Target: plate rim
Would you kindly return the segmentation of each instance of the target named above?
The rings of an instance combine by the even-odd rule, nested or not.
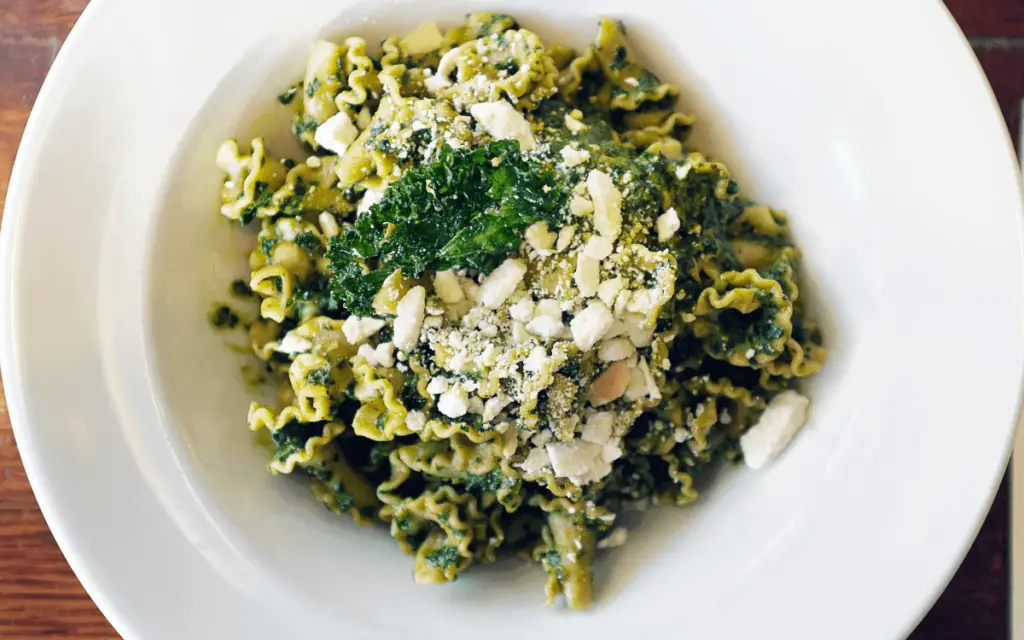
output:
[[[10,205],[20,199],[22,190],[27,188],[27,175],[34,169],[45,133],[44,126],[54,110],[54,93],[66,80],[74,56],[89,36],[90,26],[98,16],[116,6],[115,0],[93,0],[86,7],[60,49],[41,88],[24,131],[12,170],[0,239],[0,272],[6,274],[0,280],[0,295],[10,300],[15,275],[13,265],[16,248],[16,229],[24,210]],[[21,449],[21,443],[29,440],[24,434],[33,426],[23,422],[22,415],[27,414],[24,391],[17,375],[4,380],[12,429],[27,476],[46,523],[73,571],[99,609],[121,635],[131,638],[141,637],[113,602],[113,594],[108,593],[90,576],[89,560],[81,556],[72,531],[66,528],[54,504],[54,489],[45,480],[38,452]],[[948,585],[973,543],[995,496],[1008,461],[1016,428],[1010,426],[1000,450],[1002,463],[992,471],[986,498],[976,511],[973,533],[962,542],[959,554],[948,560],[944,579],[935,585],[928,599],[922,602],[915,616],[908,615],[904,633],[909,633],[918,625]],[[0,369],[7,372],[16,371],[13,355],[14,332],[11,314],[9,310],[0,315]],[[945,5],[940,5],[940,9],[950,21],[983,81],[988,93],[989,109],[994,108],[1001,124],[1001,112],[990,85],[968,42]],[[1016,424],[1022,416],[1021,401],[1024,397],[1024,361],[1018,365]],[[1004,137],[1004,145],[1013,157],[1012,144],[1008,135]],[[1024,208],[1019,201],[1016,208],[1017,218],[1024,217]],[[1017,191],[1024,193],[1021,176],[1017,171]]]

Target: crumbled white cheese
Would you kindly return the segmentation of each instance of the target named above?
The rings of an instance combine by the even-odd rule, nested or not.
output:
[[[509,258],[493,271],[480,286],[478,293],[478,300],[485,306],[492,309],[497,309],[508,299],[522,280],[527,270],[525,264],[517,259]]]
[[[656,221],[656,225],[659,242],[664,243],[668,242],[680,228],[680,220],[676,211],[674,208],[669,208],[667,211],[659,216]]]
[[[523,361],[524,370],[531,373],[537,373],[541,371],[545,365],[547,360],[547,353],[544,348],[540,346],[536,346],[531,351],[527,358]]]
[[[459,418],[466,414],[469,408],[469,399],[466,390],[460,385],[454,385],[447,391],[441,394],[438,399],[437,406],[438,410],[445,415],[451,418]]]
[[[640,358],[639,368],[643,376],[647,394],[651,398],[660,400],[662,396],[645,358]]]
[[[447,378],[443,376],[432,376],[430,379],[426,388],[427,392],[435,396],[445,392],[451,387],[451,381]]]
[[[407,413],[406,420],[406,425],[412,432],[418,432],[422,430],[426,423],[426,417],[421,411],[411,411]]]
[[[530,442],[537,447],[542,447],[553,439],[553,433],[548,429],[544,429],[532,436]]]
[[[572,214],[578,217],[583,217],[591,214],[594,210],[594,204],[588,199],[578,194],[574,194],[570,202],[569,208]]]
[[[531,297],[525,296],[514,303],[509,309],[510,316],[515,320],[522,322],[528,322],[533,317],[535,304]]]
[[[621,527],[616,527],[607,537],[597,542],[597,548],[602,549],[607,549],[622,546],[628,540],[628,534],[627,530]]]
[[[591,301],[587,308],[574,317],[570,324],[573,339],[580,348],[585,351],[591,350],[596,343],[611,327],[614,322],[614,318],[605,304],[599,301]]]
[[[501,140],[515,140],[519,142],[521,151],[529,151],[534,148],[535,142],[529,122],[508,101],[496,101],[473,104],[470,108],[471,114],[493,138]]]
[[[774,458],[786,448],[794,436],[805,423],[810,402],[808,398],[792,390],[786,390],[774,397],[764,411],[759,421],[740,438],[740,445],[747,465],[754,469],[759,469]]]
[[[551,465],[551,461],[546,449],[542,447],[531,449],[526,459],[518,466],[528,475],[533,476],[540,474],[543,470]]]
[[[310,351],[313,345],[311,341],[305,338],[300,337],[293,332],[288,332],[275,349],[277,352],[293,356]]]
[[[732,422],[732,418],[727,409],[722,409],[719,418],[719,422],[724,425],[728,425]]]
[[[565,251],[570,245],[575,236],[576,230],[575,225],[566,225],[561,228],[558,234],[556,245],[556,251],[559,252]]]
[[[549,230],[549,225],[545,220],[531,224],[526,230],[524,236],[527,242],[539,255],[544,256],[550,255],[557,239],[557,235]]]
[[[564,331],[565,327],[560,318],[556,318],[546,315],[535,315],[526,326],[526,330],[530,333],[534,335],[546,338],[558,338]]]
[[[390,367],[394,366],[394,344],[390,342],[385,342],[377,345],[374,351],[374,356],[379,364],[384,367]]]
[[[342,157],[359,134],[359,131],[349,116],[347,112],[343,110],[327,119],[324,123],[318,126],[314,135],[314,141],[321,148]]]
[[[360,344],[381,330],[386,324],[384,320],[370,317],[349,316],[342,324],[342,332],[349,343],[354,346]]]
[[[537,302],[535,307],[534,314],[535,316],[539,315],[548,316],[557,319],[561,319],[561,306],[558,300],[551,298],[546,298]]]
[[[511,399],[500,393],[487,400],[484,406],[482,414],[484,422],[491,422],[502,410],[506,406],[511,402]]]
[[[623,318],[623,323],[631,341],[635,347],[640,348],[650,345],[653,338],[653,327],[649,328],[645,328],[645,319],[641,314],[625,314]]]
[[[567,129],[572,133],[578,133],[588,127],[579,120],[573,117],[569,114],[564,115],[564,122]]]
[[[745,352],[745,356],[748,360],[753,358],[756,354],[756,352],[752,347]]]
[[[676,168],[675,173],[677,179],[681,180],[685,179],[691,169],[691,165],[688,161]]]
[[[368,344],[362,344],[357,351],[357,355],[362,356],[370,366],[377,366],[378,364],[376,357],[374,348]]]
[[[562,148],[561,153],[566,165],[570,167],[574,167],[590,159],[590,151],[577,149],[567,145]]]
[[[612,436],[612,432],[615,416],[614,412],[606,411],[590,413],[586,419],[581,435],[581,438],[586,441],[602,445],[608,443]]]
[[[472,413],[478,415],[483,415],[485,409],[483,400],[476,396],[469,397],[468,409],[469,413]]]
[[[581,296],[587,298],[594,296],[598,291],[600,283],[600,262],[584,252],[577,255],[577,262],[573,277]]]
[[[309,157],[305,162],[308,167],[316,169],[322,167],[322,162],[320,157],[314,155]]]
[[[610,472],[611,466],[602,459],[602,446],[594,443],[581,440],[573,440],[565,442],[556,442],[548,443],[545,447],[556,476],[567,478],[578,486],[599,480]]]
[[[440,48],[443,43],[443,37],[435,22],[427,22],[420,25],[400,40],[399,44],[403,52],[408,55],[419,56],[430,52]]]
[[[409,290],[397,305],[397,316],[394,322],[394,343],[396,347],[404,351],[410,351],[417,343],[424,316],[426,292],[423,286],[417,286]]]
[[[447,304],[456,304],[464,300],[465,296],[457,275],[450,270],[436,272],[433,284],[435,292],[440,299]]]
[[[430,96],[435,96],[446,88],[452,85],[452,83],[446,76],[438,74],[427,77],[424,81],[424,86]],[[449,54],[456,50],[454,49]]]
[[[617,337],[600,343],[598,350],[598,355],[601,360],[605,362],[613,362],[627,358],[636,352],[634,345],[626,338]]]
[[[591,170],[587,178],[587,188],[593,202],[594,210],[594,226],[600,234],[613,242],[618,236],[621,230],[622,218],[621,214],[622,194],[615,186],[610,175],[599,170]]]
[[[617,277],[602,281],[598,288],[597,296],[610,308],[614,307],[617,298],[619,294],[623,289],[623,282],[621,278]]]
[[[523,322],[517,321],[512,322],[512,336],[514,341],[518,344],[524,344],[528,342],[532,339],[531,334],[527,331],[526,326]]]
[[[384,189],[376,189],[368,188],[365,192],[358,205],[357,206],[357,216],[370,210],[373,205],[378,203],[382,200],[384,193]]]
[[[584,254],[593,258],[599,261],[603,260],[613,253],[614,246],[611,241],[599,235],[593,235],[588,240],[583,250]]]

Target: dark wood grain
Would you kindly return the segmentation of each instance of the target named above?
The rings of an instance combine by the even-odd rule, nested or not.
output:
[[[80,586],[54,542],[37,507],[17,453],[3,399],[0,382],[0,638],[117,638],[115,634]],[[0,0],[0,217],[15,152],[32,103],[54,55],[88,0]],[[1005,479],[989,514],[966,559],[942,596],[912,636],[913,640],[994,640],[1008,637],[1009,568],[1007,563],[1009,526],[1009,483]],[[1020,102],[1024,95],[1024,0],[948,0],[946,4],[974,44],[1014,136],[1018,130],[1021,115]]]
[[[969,38],[978,37],[1024,37],[1024,3],[1019,0],[946,0],[945,4],[964,32]]]

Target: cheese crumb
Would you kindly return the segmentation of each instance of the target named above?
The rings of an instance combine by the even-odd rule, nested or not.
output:
[[[656,225],[659,242],[664,243],[668,242],[680,228],[680,220],[676,211],[674,208],[669,208],[666,212],[659,216],[656,221]]]
[[[550,255],[558,235],[549,231],[549,225],[545,220],[531,224],[526,230],[524,236],[527,242],[539,255],[544,256]]]
[[[605,362],[612,362],[628,358],[636,352],[634,345],[626,338],[617,337],[610,340],[606,340],[599,345],[598,354],[599,358]]]
[[[566,114],[564,117],[564,122],[567,129],[572,133],[578,133],[586,129],[587,125],[582,122],[571,114]]]
[[[611,327],[614,322],[614,318],[605,304],[599,301],[592,301],[586,308],[571,321],[570,328],[575,342],[583,351],[589,351],[596,343]]]
[[[354,346],[358,345],[381,330],[386,324],[384,320],[370,317],[349,316],[342,324],[342,331],[347,341]]]
[[[426,292],[423,286],[417,286],[408,291],[397,305],[397,316],[394,322],[394,343],[396,347],[405,351],[410,351],[417,343],[424,316]]]
[[[577,149],[567,145],[562,148],[561,153],[566,165],[570,167],[574,167],[584,162],[588,161],[591,157],[589,151]]]
[[[618,236],[621,230],[622,218],[621,213],[622,195],[616,187],[608,174],[598,170],[591,170],[587,178],[587,188],[593,202],[594,210],[594,226],[600,234],[613,242]]]
[[[525,296],[516,301],[509,309],[510,316],[515,320],[522,322],[528,322],[533,317],[535,304],[531,297]]]
[[[623,289],[623,282],[621,278],[617,277],[600,282],[597,294],[604,304],[610,308],[614,307],[618,295]]]
[[[419,432],[425,427],[426,421],[425,415],[419,411],[411,411],[407,413],[406,420],[406,425],[412,432]]]
[[[343,110],[328,119],[317,127],[314,136],[315,143],[321,148],[334,153],[342,157],[360,133],[345,110]]]
[[[572,214],[578,217],[583,217],[591,214],[594,210],[594,204],[588,199],[578,194],[574,194],[570,202],[569,208]]]
[[[433,284],[435,292],[441,300],[447,304],[456,304],[463,301],[465,297],[457,275],[450,270],[436,272]]]
[[[774,397],[764,411],[759,421],[740,438],[740,444],[746,464],[753,469],[759,469],[772,460],[787,447],[794,436],[805,423],[810,402],[808,398],[792,390],[786,390]]]
[[[538,447],[531,450],[527,457],[519,466],[527,475],[534,476],[540,474],[543,470],[551,465],[551,461],[546,449],[542,447]]]
[[[469,399],[466,390],[460,385],[455,385],[439,396],[437,406],[439,411],[450,418],[459,418],[466,414],[469,408]]]
[[[556,249],[557,252],[563,252],[568,248],[575,236],[576,230],[575,225],[566,225],[561,228],[558,234]]]
[[[313,345],[311,341],[305,338],[300,337],[293,332],[288,332],[275,349],[277,352],[293,356],[310,351]]]
[[[603,260],[608,257],[612,253],[614,246],[610,240],[598,235],[593,235],[588,240],[583,250],[584,254],[593,258],[599,261]]]
[[[579,290],[581,296],[587,298],[594,296],[598,291],[600,283],[600,262],[584,252],[578,255],[576,266],[574,273],[574,280]]]
[[[525,152],[531,150],[536,146],[529,122],[509,103],[505,101],[496,101],[475,104],[470,107],[470,112],[473,118],[477,120],[492,137],[501,140],[515,140],[519,142],[521,151]]]
[[[498,309],[508,299],[522,280],[527,270],[525,264],[518,259],[508,258],[499,267],[494,270],[480,286],[478,293],[478,299],[485,306],[492,309]]]
[[[581,440],[574,440],[566,442],[554,442],[544,445],[556,476],[567,478],[578,486],[599,480],[610,472],[611,466],[602,459],[602,446],[594,443]]]

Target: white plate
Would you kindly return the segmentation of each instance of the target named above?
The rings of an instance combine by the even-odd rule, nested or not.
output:
[[[206,311],[244,267],[244,240],[218,217],[214,151],[221,138],[283,124],[272,97],[299,74],[308,44],[317,34],[382,36],[429,18],[451,19],[486,2],[359,2],[343,0],[94,0],[62,50],[31,118],[12,180],[3,229],[2,366],[19,447],[43,511],[69,561],[102,610],[128,639],[321,637],[499,638],[644,636],[659,631],[692,638],[892,639],[908,632],[944,586],[973,537],[1004,467],[1017,411],[1024,358],[1024,274],[1019,177],[999,112],[966,43],[939,3],[930,2],[779,0],[520,1],[497,3],[545,36],[584,45],[600,12],[624,18],[633,43],[664,78],[685,83],[683,104],[698,115],[704,146],[729,163],[747,191],[789,211],[832,351],[829,367],[813,384],[813,420],[785,455],[764,472],[735,471],[723,475],[694,508],[651,512],[629,544],[599,563],[597,605],[585,615],[540,606],[540,570],[531,567],[476,571],[453,585],[429,588],[412,584],[410,563],[382,530],[357,527],[322,510],[302,486],[269,475],[245,428],[246,395],[234,360],[206,324]]]

